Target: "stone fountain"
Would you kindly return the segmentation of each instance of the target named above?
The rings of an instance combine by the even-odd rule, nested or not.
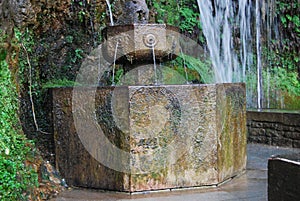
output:
[[[53,102],[53,117],[57,168],[68,184],[75,186],[100,189],[130,192],[208,186],[215,186],[243,172],[246,166],[246,116],[245,85],[240,83],[234,84],[211,84],[165,85],[156,83],[153,59],[159,62],[173,59],[179,55],[180,35],[176,28],[161,24],[146,24],[148,10],[144,1],[125,1],[123,9],[134,8],[128,16],[121,13],[119,25],[107,27],[105,35],[106,41],[92,52],[83,63],[77,81],[85,86],[69,88],[57,88],[52,90]],[[103,74],[111,69],[114,63],[123,63],[127,73],[134,69],[132,85],[114,86],[98,86]],[[146,84],[142,83],[146,79],[140,79],[139,75],[146,69],[152,69]]]

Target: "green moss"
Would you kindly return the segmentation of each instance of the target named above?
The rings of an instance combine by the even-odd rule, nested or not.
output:
[[[65,78],[61,79],[51,80],[43,84],[42,87],[43,89],[52,88],[63,87],[67,87],[80,86],[80,84],[76,82],[69,80]]]

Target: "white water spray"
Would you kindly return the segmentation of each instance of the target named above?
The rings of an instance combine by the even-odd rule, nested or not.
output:
[[[250,77],[256,75],[257,82],[249,82],[247,86],[247,102],[252,107],[254,106],[252,97],[256,96],[253,92],[257,90],[257,107],[260,109],[262,100],[262,77],[260,33],[260,11],[259,0],[256,0],[256,9],[254,14],[252,11],[252,0],[238,0],[238,2],[233,0],[197,0],[200,13],[200,18],[204,35],[206,39],[207,45],[209,50],[215,76],[215,83],[226,82],[247,82],[247,76],[250,80],[254,78]],[[256,16],[256,35],[257,69],[250,69],[253,64],[253,60],[252,45],[255,45],[251,29],[251,17],[255,14]]]
[[[258,109],[261,109],[262,107],[262,74],[261,57],[261,53],[260,38],[261,34],[260,23],[260,11],[259,0],[256,0],[256,39],[257,57],[257,105]]]
[[[231,0],[214,0],[214,6],[212,5],[211,0],[198,0],[198,4],[200,11],[200,17],[202,24],[203,32],[206,38],[207,43],[209,50],[213,66],[215,77],[215,83],[223,83],[236,81],[240,81],[240,70],[238,64],[237,57],[233,50],[233,43],[232,28],[231,20],[234,19],[234,9],[233,4]]]

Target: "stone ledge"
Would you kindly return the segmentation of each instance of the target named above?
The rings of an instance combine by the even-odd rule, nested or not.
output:
[[[270,110],[266,111],[247,111],[247,118],[248,140],[250,142],[261,143],[278,146],[283,146],[299,148],[300,132],[299,133],[300,127],[300,112],[296,111],[288,113],[288,111],[274,111]]]
[[[300,196],[300,153],[296,154],[283,156],[277,156],[269,159],[268,162],[268,201],[280,201],[284,200],[293,201],[298,201]]]

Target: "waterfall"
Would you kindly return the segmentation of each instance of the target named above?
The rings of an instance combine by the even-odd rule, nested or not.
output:
[[[258,109],[261,109],[262,107],[262,75],[261,56],[261,52],[260,39],[261,35],[260,22],[261,18],[260,9],[260,0],[256,0],[256,12],[255,10],[256,16],[256,44],[257,62],[257,105]]]
[[[256,25],[256,34],[257,68],[258,72],[254,72],[256,69],[252,69],[253,63],[253,54],[252,47],[254,41],[252,35],[251,22],[253,14],[252,11],[252,0],[241,0],[237,1],[231,0],[197,0],[200,13],[200,20],[202,25],[203,33],[206,39],[215,76],[215,83],[226,82],[247,82],[247,76],[252,76],[257,75],[257,83],[248,82],[247,89],[247,102],[250,107],[253,107],[253,98],[255,90],[259,92],[257,95],[258,106],[261,107],[262,92],[261,91],[262,84],[261,61],[260,56],[261,52],[260,47],[260,16],[257,16]],[[261,11],[258,5],[256,8],[257,15]]]
[[[238,82],[245,81],[247,68],[252,64],[251,47],[251,31],[250,27],[251,9],[251,0],[239,0],[238,9],[236,9],[237,4],[230,0],[214,0],[212,5],[212,0],[198,0],[198,4],[200,11],[200,18],[204,34],[206,38],[207,44],[212,62],[215,75],[215,83],[226,82]],[[237,24],[240,28],[240,42],[241,44],[239,49],[240,56],[238,56],[235,50],[237,49],[234,44],[234,33],[233,31]]]
[[[238,14],[240,25],[241,45],[240,49],[242,68],[242,76],[245,80],[246,76],[246,70],[251,71],[251,65],[253,62],[253,60],[251,52],[252,52],[251,41],[252,38],[250,26],[251,26],[250,21],[251,23],[251,11],[252,5],[251,0],[239,0],[239,14]]]

